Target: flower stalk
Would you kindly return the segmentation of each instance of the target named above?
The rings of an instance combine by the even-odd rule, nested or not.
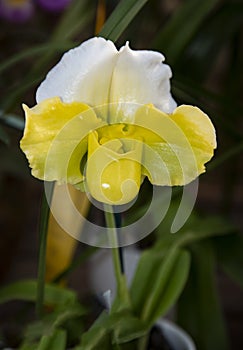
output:
[[[123,269],[122,265],[123,265],[120,253],[118,246],[118,240],[116,222],[115,217],[112,206],[107,204],[104,204],[104,211],[106,223],[107,228],[109,228],[110,236],[109,235],[110,242],[110,246],[112,246],[112,254],[113,264],[116,281],[117,289],[117,294],[120,298],[123,293]]]
[[[40,231],[39,229],[40,238],[38,264],[38,272],[37,285],[36,308],[36,313],[38,318],[41,318],[43,313],[44,297],[45,283],[46,261],[46,250],[47,244],[48,226],[50,211],[49,204],[47,200],[45,191],[44,191],[42,199],[41,215],[40,224]],[[50,184],[49,195],[51,199],[54,188],[54,183],[51,182]]]

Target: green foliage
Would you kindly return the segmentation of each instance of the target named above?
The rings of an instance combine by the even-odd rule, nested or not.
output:
[[[5,286],[0,289],[0,303],[4,303],[13,300],[20,300],[33,302],[36,300],[37,290],[37,282],[34,280],[27,280],[23,281],[15,282]],[[52,305],[67,304],[75,302],[76,298],[76,294],[72,291],[68,289],[65,289],[56,285],[45,284],[45,288],[44,301],[45,305]]]
[[[189,331],[196,343],[197,349],[201,350],[212,349],[220,349],[225,350],[229,348],[226,329],[222,313],[217,294],[215,275],[215,262],[211,246],[208,242],[203,243],[201,242],[192,245],[191,248],[192,259],[190,275],[185,288],[179,300],[177,309],[179,322],[183,328]]]
[[[111,40],[115,42],[127,27],[132,20],[146,3],[149,0],[122,0],[117,6],[117,7],[108,19],[104,25],[100,33],[100,36]]]

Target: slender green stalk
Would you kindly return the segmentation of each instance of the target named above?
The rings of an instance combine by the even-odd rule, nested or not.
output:
[[[40,222],[40,242],[39,247],[38,270],[37,288],[36,307],[36,313],[39,318],[41,318],[43,313],[44,295],[45,283],[46,261],[46,247],[47,243],[48,225],[50,210],[48,202],[46,196],[45,192],[43,193],[42,202]],[[54,187],[54,183],[52,183],[50,189],[50,197],[52,197]]]
[[[112,250],[112,256],[113,260],[114,270],[117,286],[117,293],[120,297],[123,293],[123,277],[120,258],[119,250],[117,246],[118,244],[117,236],[117,232],[115,218],[112,208],[112,206],[105,204],[104,203],[105,214],[105,218],[107,227],[110,229],[110,233],[109,237],[111,246],[113,247]]]

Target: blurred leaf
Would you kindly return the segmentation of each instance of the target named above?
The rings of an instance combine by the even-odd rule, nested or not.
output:
[[[240,233],[236,233],[236,234],[228,236],[222,237],[218,237],[217,239],[213,239],[213,245],[219,262],[222,266],[227,274],[232,278],[243,288],[243,238]]]
[[[221,53],[221,48],[226,45],[233,37],[237,31],[241,28],[243,19],[243,7],[242,3],[233,2],[224,4],[207,20],[207,24],[201,28],[196,37],[193,39],[188,48],[184,53],[178,62],[180,68],[187,77],[193,76],[197,77],[197,81],[201,81],[207,78],[209,72],[213,65],[218,62],[216,59]]]
[[[133,19],[144,5],[145,5],[148,0],[121,0],[117,6],[108,19],[105,23],[99,35],[103,37],[111,40],[115,42]]]
[[[37,350],[66,350],[66,340],[67,336],[65,331],[63,330],[58,330],[60,329],[53,331],[53,334],[49,335],[44,335],[41,339],[40,343],[37,348]]]
[[[80,317],[87,313],[87,310],[84,309],[84,307],[77,303],[74,305],[64,305],[55,310],[50,313],[45,314],[41,320],[29,324],[25,332],[24,337],[24,345],[30,344],[38,340],[44,335],[48,335],[56,329],[61,328],[59,327],[65,328],[67,322],[74,321],[78,320],[78,339],[80,336],[81,328]]]
[[[24,344],[20,346],[19,350],[36,350],[36,344]]]
[[[180,7],[172,16],[167,23],[162,29],[158,36],[155,40],[152,46],[156,48],[156,49],[160,49],[165,53],[167,60],[170,64],[174,64],[193,37],[202,23],[219,0],[188,0],[182,3]]]
[[[151,324],[155,322],[158,318],[165,314],[175,303],[182,291],[186,283],[189,271],[190,263],[190,254],[186,251],[180,251],[178,258],[174,265],[170,275],[162,293],[157,293],[157,304],[154,309],[151,315]]]
[[[159,251],[157,247],[144,252],[139,262],[131,287],[131,294],[132,304],[136,313],[144,322],[150,326],[171,307],[178,297],[186,281],[189,268],[190,260],[189,254],[185,251],[180,250],[174,247],[165,252],[163,251]]]
[[[111,314],[108,314],[104,311],[97,320],[89,330],[82,336],[82,340],[80,350],[95,350],[106,349],[108,350],[114,347],[115,349],[115,345],[126,343],[138,338],[146,334],[148,330],[148,328],[141,320],[137,318],[128,310],[124,310],[119,312]]]
[[[7,70],[14,65],[22,61],[35,56],[42,55],[47,52],[51,49],[55,49],[56,52],[60,51],[63,52],[63,51],[71,48],[74,44],[70,42],[64,42],[56,43],[51,43],[39,45],[26,49],[14,55],[7,60],[5,60],[2,62],[0,62],[0,73],[2,73],[6,70]]]
[[[24,128],[24,125],[25,123],[23,119],[16,115],[12,114],[4,114],[3,111],[0,110],[0,123],[1,123],[5,125],[13,128],[17,130],[21,130],[21,132]]]
[[[148,328],[142,321],[131,314],[129,313],[125,314],[127,313],[122,314],[122,313],[117,315],[118,318],[116,324],[114,322],[113,333],[113,343],[118,344],[120,344],[132,341],[139,338],[143,336],[148,332]]]
[[[8,145],[10,142],[8,135],[2,127],[0,125],[0,141],[2,141],[4,143]]]
[[[4,303],[13,300],[21,300],[34,302],[36,301],[37,287],[37,282],[33,280],[24,280],[26,281],[21,281],[10,284],[1,288],[0,291],[0,303]],[[76,293],[68,289],[66,289],[50,284],[46,284],[45,287],[44,304],[48,305],[72,304],[77,300]]]
[[[197,349],[200,350],[217,349],[224,350],[228,349],[228,341],[227,334],[217,294],[215,278],[215,263],[213,253],[209,242],[200,242],[200,244],[194,244],[191,249],[192,253],[192,257],[191,268],[188,281],[183,292],[178,301],[178,319],[179,323],[193,338],[195,340]]]

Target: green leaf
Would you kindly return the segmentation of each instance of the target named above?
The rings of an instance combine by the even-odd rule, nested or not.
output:
[[[149,0],[121,0],[117,6],[108,19],[105,23],[99,35],[103,37],[111,40],[115,42],[126,28],[136,15],[146,3]]]
[[[228,349],[228,339],[216,288],[215,273],[215,263],[212,249],[209,242],[200,242],[200,244],[194,244],[192,247],[192,255],[191,268],[188,281],[182,294],[179,299],[177,311],[178,313],[178,322],[193,338],[195,340],[197,349],[200,350],[217,349],[224,350]]]
[[[217,258],[219,262],[222,266],[227,274],[237,283],[243,288],[243,238],[240,233],[236,233],[229,236],[221,237],[216,238],[218,239],[213,239],[213,246],[216,253]]]
[[[101,350],[99,349],[109,350],[111,346],[110,329],[109,321],[109,317],[107,313],[103,312],[96,321],[93,325],[87,332],[83,334],[80,348],[77,349],[80,350]]]
[[[130,310],[123,310],[117,313],[109,314],[103,312],[91,328],[82,336],[81,349],[89,350],[108,349],[115,348],[116,344],[118,346],[132,341],[145,335],[148,331],[148,326],[139,319],[132,314]]]
[[[171,18],[168,23],[164,26],[152,46],[158,49],[162,49],[165,54],[168,61],[171,65],[178,59],[183,51],[197,31],[201,24],[205,19],[208,14],[219,0],[187,0],[186,2],[182,2],[181,6]]]
[[[160,317],[160,316],[165,314],[169,309],[169,308],[173,306],[181,293],[184,287],[188,277],[190,265],[190,256],[189,252],[185,251],[181,251],[176,262],[172,270],[171,275],[168,279],[167,285],[165,287],[161,295],[160,300],[158,297],[158,302],[157,306],[154,310],[152,318],[154,321]]]
[[[175,302],[182,290],[186,281],[189,269],[190,259],[188,252],[180,250],[175,247],[171,247],[165,254],[162,250],[161,252],[155,249],[151,249],[143,253],[133,280],[131,288],[131,297],[135,312],[144,322],[150,326],[171,307]]]
[[[24,128],[24,124],[25,124],[24,120],[16,115],[12,114],[4,114],[4,112],[0,110],[0,122],[5,125],[9,127],[11,127],[17,130],[21,130],[21,132]],[[1,127],[0,130],[1,132]]]
[[[81,335],[83,331],[84,323],[82,316],[88,312],[83,306],[77,302],[73,304],[67,304],[59,305],[56,309],[51,312],[45,313],[41,320],[36,321],[29,324],[26,329],[24,335],[23,342],[21,345],[20,350],[25,350],[32,349],[36,350],[37,346],[36,343],[40,341],[41,338],[44,343],[55,333],[55,331],[61,328],[66,330],[69,340],[79,341]],[[43,336],[47,336],[44,339]]]
[[[1,141],[6,144],[8,145],[10,141],[8,135],[2,127],[0,125],[0,141]]]
[[[18,349],[21,350],[36,350],[36,344],[24,344]]]
[[[113,343],[116,344],[121,344],[125,343],[130,342],[143,336],[148,332],[148,326],[147,326],[139,319],[133,315],[129,312],[125,313],[120,313],[116,315],[117,319],[118,320],[112,320],[113,324],[113,330],[112,328],[113,338]]]
[[[35,302],[36,301],[37,287],[37,282],[33,280],[26,280],[22,281],[16,282],[5,286],[0,289],[0,303],[3,303],[14,300],[19,300]],[[72,303],[76,302],[77,298],[75,293],[69,289],[65,289],[61,287],[49,284],[45,285],[44,303],[47,305],[73,304]]]
[[[49,335],[45,335],[42,337],[40,342],[37,348],[37,350],[66,350],[66,342],[67,336],[65,331],[60,329],[53,331],[53,334]]]

